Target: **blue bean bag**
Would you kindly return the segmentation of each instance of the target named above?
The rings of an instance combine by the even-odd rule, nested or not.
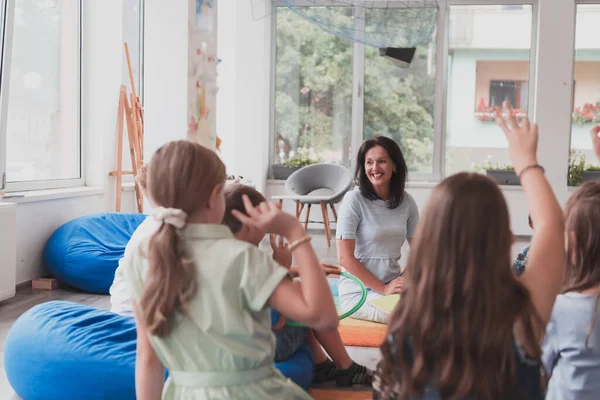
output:
[[[15,392],[25,400],[104,400],[135,400],[136,329],[134,319],[84,305],[63,301],[51,301],[33,307],[18,318],[7,336],[4,347],[4,366],[7,378]],[[314,375],[314,363],[311,350],[304,344],[289,360],[276,365],[283,374],[305,389],[310,388]]]
[[[114,274],[119,260],[123,255],[126,246],[133,233],[147,216],[142,214],[114,213],[101,213],[78,218],[64,224],[54,232],[46,244],[44,252],[44,261],[47,268],[58,280],[83,291],[95,293],[108,293],[114,278]]]

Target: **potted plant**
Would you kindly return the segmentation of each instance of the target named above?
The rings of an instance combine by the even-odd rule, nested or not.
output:
[[[575,109],[573,113],[573,123],[582,126],[589,123],[596,123],[600,122],[600,101],[594,104],[590,103],[586,103],[582,106]]]
[[[271,167],[273,178],[277,180],[286,180],[292,173],[305,166],[320,162],[320,158],[311,150],[304,148],[298,148],[297,153],[294,155],[283,164],[273,164]]]
[[[570,153],[568,172],[568,186],[574,187],[579,185],[582,181],[582,176],[584,172],[585,168],[586,159],[584,155],[577,151],[573,150]]]
[[[513,166],[509,165],[494,165],[489,161],[479,168],[484,170],[487,176],[493,179],[500,185],[519,186],[520,182],[516,173]]]

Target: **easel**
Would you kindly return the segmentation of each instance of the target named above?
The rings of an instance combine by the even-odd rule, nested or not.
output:
[[[137,97],[128,46],[125,42],[125,50],[132,91],[128,100],[126,86],[121,84],[119,98],[117,129],[117,139],[118,143],[117,154],[117,169],[109,173],[110,176],[116,176],[116,211],[121,212],[122,188],[122,179],[123,175],[131,175],[136,176],[139,170],[143,165],[143,142],[144,137],[143,132],[144,124],[143,111],[138,97]],[[124,119],[127,125],[127,129],[132,169],[131,171],[122,171],[123,144],[123,125]],[[143,213],[143,195],[139,184],[135,181],[135,189],[138,212]]]

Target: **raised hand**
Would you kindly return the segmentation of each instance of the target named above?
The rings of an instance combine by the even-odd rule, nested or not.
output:
[[[289,269],[292,263],[292,253],[288,249],[288,244],[284,242],[282,237],[279,237],[282,239],[277,242],[276,235],[270,233],[270,243],[273,250],[273,259],[283,266]]]
[[[531,124],[528,118],[524,117],[520,125],[512,112],[509,102],[504,101],[503,108],[507,115],[506,120],[502,115],[500,111],[497,111],[495,118],[498,125],[503,131],[507,138],[509,147],[510,157],[513,163],[517,176],[526,167],[532,165],[537,165],[538,128],[537,124]]]
[[[298,219],[290,214],[283,212],[277,204],[273,202],[264,202],[256,207],[253,206],[248,196],[244,195],[243,200],[247,215],[236,210],[232,210],[232,214],[243,224],[252,227],[266,231],[268,233],[272,233],[280,235],[289,239],[295,232],[295,236],[303,236],[303,230]]]

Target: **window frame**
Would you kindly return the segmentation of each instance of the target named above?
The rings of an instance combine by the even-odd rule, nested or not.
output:
[[[85,155],[86,147],[86,139],[82,125],[82,93],[83,89],[82,80],[82,72],[83,54],[82,55],[83,32],[84,0],[77,0],[78,12],[78,25],[77,30],[78,38],[77,81],[78,85],[77,96],[77,122],[79,137],[79,177],[67,179],[51,179],[28,181],[6,182],[5,189],[6,192],[13,192],[58,189],[86,186],[86,159]],[[10,50],[12,49],[15,0],[5,0],[9,5],[6,18],[11,29],[5,31],[10,33],[5,34],[6,42],[5,47],[4,68],[2,69],[3,79],[9,79],[10,75],[10,61],[11,57]],[[4,174],[6,170],[6,118],[2,118],[2,125],[0,125],[0,138],[1,142],[0,149],[1,153],[0,160],[2,163]],[[9,89],[3,95],[2,111],[6,117],[8,106],[8,99]]]
[[[539,0],[500,0],[496,1],[482,0],[438,0],[438,14],[436,32],[435,83],[434,114],[434,122],[432,173],[409,173],[409,181],[418,182],[440,182],[445,176],[447,121],[447,107],[449,88],[448,76],[449,60],[452,56],[449,52],[449,22],[451,6],[528,5],[532,7],[531,44],[529,61],[528,116],[532,119],[536,108],[535,101],[537,78],[537,59]],[[363,141],[364,95],[364,69],[365,65],[364,52],[364,45],[355,41],[353,56],[353,75],[351,153],[351,170],[355,168],[356,153]],[[277,7],[288,5],[281,0],[271,0],[271,71],[270,94],[270,123],[269,166],[273,165],[274,161],[276,66]],[[331,6],[331,2],[326,0],[295,0],[294,5],[299,7],[320,5]],[[365,8],[358,3],[354,7],[354,13],[355,17],[361,12],[364,18]],[[579,2],[597,4],[600,0],[579,0]],[[355,23],[359,24],[365,19],[355,18]],[[385,6],[393,8],[394,3],[386,2]],[[268,178],[273,179],[272,174],[269,167]],[[399,2],[398,7],[403,7],[403,3]]]
[[[8,94],[10,79],[9,69],[5,67],[10,61],[10,57],[3,56],[11,51],[10,41],[6,40],[6,32],[12,31],[12,19],[8,19],[8,15],[14,15],[14,4],[8,0],[0,0],[0,16],[2,19],[2,28],[0,31],[0,190],[4,190],[6,185],[6,131],[8,103]],[[8,8],[12,5],[12,9]]]

